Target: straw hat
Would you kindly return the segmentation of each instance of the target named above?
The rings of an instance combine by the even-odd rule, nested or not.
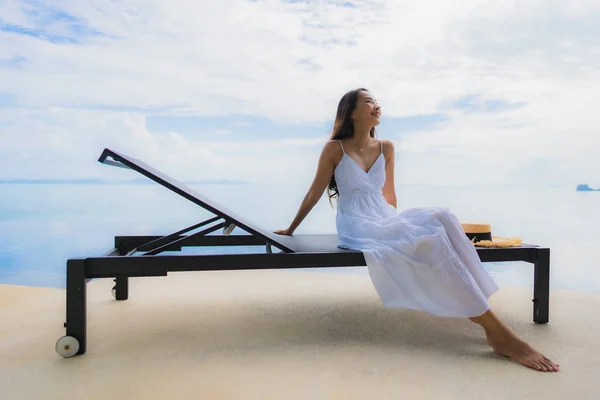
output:
[[[467,236],[475,246],[482,247],[517,247],[522,245],[522,240],[519,238],[505,238],[497,236],[492,236],[490,224],[476,223],[461,223],[462,227]]]

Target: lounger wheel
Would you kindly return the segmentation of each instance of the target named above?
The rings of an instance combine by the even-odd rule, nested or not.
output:
[[[114,299],[115,297],[115,300],[117,296],[116,295],[116,284],[111,290],[111,292]]]
[[[61,357],[65,358],[69,358],[75,356],[79,350],[79,342],[76,338],[69,336],[62,336],[56,343],[55,347],[56,351]]]

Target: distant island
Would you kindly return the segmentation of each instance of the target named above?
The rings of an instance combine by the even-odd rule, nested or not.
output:
[[[0,184],[60,184],[83,185],[104,185],[127,184],[156,184],[155,182],[149,179],[138,178],[138,179],[125,180],[121,181],[109,181],[98,179],[12,179],[4,180],[0,179]],[[249,184],[250,182],[239,180],[207,180],[193,181],[187,180],[189,181],[180,181],[185,184],[223,184],[228,185],[245,184]]]
[[[582,184],[578,185],[576,190],[579,191],[600,191],[600,189],[593,189],[586,184]]]

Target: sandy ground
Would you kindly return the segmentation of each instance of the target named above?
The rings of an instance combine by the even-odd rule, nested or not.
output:
[[[383,309],[368,277],[364,276],[295,271],[177,272],[166,277],[130,279],[130,300],[119,302],[111,297],[112,278],[88,283],[88,353],[68,359],[58,356],[53,345],[64,334],[65,290],[0,285],[0,396],[1,400],[42,399],[439,399],[600,399],[595,383],[600,373],[600,294],[558,290],[551,293],[550,324],[538,326],[532,322],[531,288],[504,288],[491,299],[492,307],[518,334],[561,365],[560,373],[538,373],[492,353],[480,328],[467,320],[437,318],[418,311]]]

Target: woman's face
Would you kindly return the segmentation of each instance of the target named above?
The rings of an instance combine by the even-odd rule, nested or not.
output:
[[[352,115],[353,119],[355,123],[364,124],[375,126],[379,125],[380,122],[381,110],[375,99],[369,92],[365,91],[361,91],[358,96],[356,107]]]

